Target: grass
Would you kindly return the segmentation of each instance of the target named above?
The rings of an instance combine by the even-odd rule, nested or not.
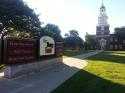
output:
[[[125,51],[106,51],[104,52],[99,54],[92,57],[90,57],[86,59],[89,63],[88,66],[87,66],[81,70],[68,80],[65,82],[51,93],[125,93]]]
[[[81,51],[73,50],[64,50],[63,54],[66,58],[67,55],[69,57],[78,55],[90,52],[94,51],[92,50],[79,50]]]
[[[1,72],[3,68],[4,70],[5,65],[1,64],[0,66],[0,70]]]

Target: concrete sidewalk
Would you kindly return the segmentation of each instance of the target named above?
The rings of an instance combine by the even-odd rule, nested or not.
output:
[[[2,78],[0,80],[0,93],[49,93],[54,89],[58,87],[60,85],[66,80],[68,79],[77,72],[81,69],[87,65],[87,62],[83,60],[85,58],[96,54],[102,51],[95,51],[97,52],[93,52],[85,54],[72,57],[67,57],[63,59],[63,63],[58,65],[54,65],[53,68],[51,68],[47,70],[32,74],[30,74],[26,76],[21,77],[12,79],[8,79]]]

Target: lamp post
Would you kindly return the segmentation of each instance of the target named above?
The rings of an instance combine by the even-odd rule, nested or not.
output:
[[[0,23],[0,39],[4,38],[3,37],[3,25],[1,21]]]
[[[2,27],[3,29],[3,25],[0,21],[0,63],[2,63],[2,57],[3,57],[2,53],[3,49],[2,48],[3,36]]]
[[[7,35],[7,31],[4,26],[2,22],[0,22],[0,39],[3,40],[4,36],[6,36]]]

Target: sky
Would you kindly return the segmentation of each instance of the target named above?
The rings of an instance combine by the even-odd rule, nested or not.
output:
[[[99,9],[102,3],[102,0],[25,0],[23,1],[27,2],[30,7],[34,9],[36,13],[40,15],[39,17],[42,23],[44,23],[44,25],[48,23],[54,24],[58,25],[61,30],[61,33],[64,37],[64,34],[70,32],[68,31],[74,29],[78,31],[81,38],[82,36],[83,40],[86,33],[86,32],[90,34],[95,34],[96,32],[96,26],[98,21]],[[124,14],[125,6],[125,0],[104,0],[104,6],[105,4],[107,14],[109,19],[108,18],[108,22],[110,25],[110,30],[112,34],[114,32],[114,28],[117,27],[125,26],[125,12]]]

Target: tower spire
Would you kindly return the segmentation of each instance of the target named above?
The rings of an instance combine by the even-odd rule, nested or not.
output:
[[[104,0],[102,0],[102,6],[104,6]]]
[[[96,28],[96,38],[98,43],[98,47],[99,45],[100,49],[104,49],[103,50],[107,48],[108,41],[110,33],[108,21],[107,22],[108,18],[108,17],[106,13],[106,8],[104,4],[104,0],[100,0],[101,7],[100,8],[100,12],[98,18],[98,24]]]
[[[105,8],[104,4],[104,0],[102,0],[102,3],[101,8]]]

